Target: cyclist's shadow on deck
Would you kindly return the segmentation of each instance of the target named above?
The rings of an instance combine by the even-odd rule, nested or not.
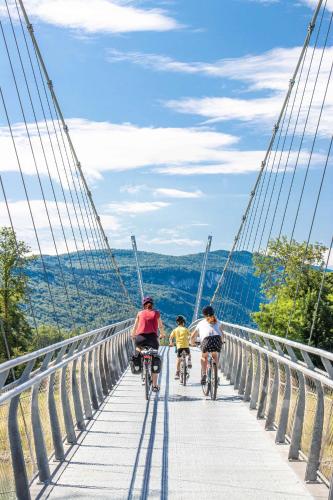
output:
[[[197,397],[177,394],[173,394],[175,395],[172,395],[167,398],[168,402],[172,403],[173,402],[188,402],[201,401],[210,400],[210,398],[205,396]],[[218,397],[217,398],[214,402],[236,402],[241,401],[243,400],[242,396],[236,396],[238,395],[230,396],[223,396],[223,394]],[[159,396],[159,401],[163,401],[165,400],[164,396]]]

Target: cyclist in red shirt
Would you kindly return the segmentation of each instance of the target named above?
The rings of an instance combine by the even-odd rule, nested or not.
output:
[[[143,347],[152,348],[158,350],[159,346],[158,331],[159,329],[161,333],[160,338],[164,338],[165,334],[164,327],[159,312],[153,308],[153,300],[150,296],[143,299],[143,310],[138,312],[131,335],[135,342],[136,350],[140,352]],[[157,384],[158,373],[152,373],[152,390],[156,392],[160,389]]]

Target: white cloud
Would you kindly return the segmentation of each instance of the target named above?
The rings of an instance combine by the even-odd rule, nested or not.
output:
[[[177,189],[165,188],[158,188],[154,190],[154,196],[163,196],[173,198],[189,199],[190,198],[199,198],[203,196],[203,195],[202,191],[198,190],[194,191],[186,191]]]
[[[313,9],[318,5],[318,0],[301,0],[302,3],[308,6]],[[326,4],[326,8],[329,10],[333,11],[333,0],[327,0]]]
[[[156,201],[148,202],[132,202],[124,201],[118,203],[114,202],[107,205],[106,210],[118,214],[128,214],[132,216],[140,214],[146,214],[144,213],[154,212],[166,207],[169,206],[169,203]]]
[[[42,253],[47,254],[55,254],[56,250],[52,238],[50,223],[52,227],[58,253],[63,253],[68,252],[61,225],[63,227],[69,251],[82,250],[84,246],[89,250],[89,242],[85,233],[82,229],[84,225],[87,227],[91,247],[93,244],[93,240],[89,233],[89,222],[86,216],[82,219],[79,207],[70,203],[59,202],[58,207],[54,201],[46,199],[47,211],[43,200],[39,199],[31,199],[30,206],[41,247]],[[38,246],[28,205],[26,200],[9,201],[9,209],[14,228],[18,239],[25,241],[31,248],[34,253],[39,253]],[[114,215],[101,213],[101,218],[104,229],[109,232],[119,231],[120,226],[118,220]],[[10,222],[7,211],[7,208],[4,202],[0,202],[0,226],[10,226]],[[78,221],[76,218],[75,211],[78,216]],[[79,227],[82,228],[80,234]],[[83,242],[81,235],[83,235]]]
[[[120,192],[125,192],[131,194],[136,194],[148,188],[147,187],[146,185],[136,185],[128,184],[120,187]]]
[[[181,113],[193,114],[208,118],[211,122],[216,121],[230,120],[251,121],[263,120],[271,124],[276,117],[281,107],[281,97],[277,96],[276,97],[252,99],[239,99],[222,97],[195,99],[171,100],[166,103],[166,106]]]
[[[79,157],[82,158],[82,167],[90,182],[101,179],[105,171],[122,171],[147,167],[207,162],[216,162],[221,159],[226,148],[230,148],[238,142],[238,138],[228,134],[219,133],[207,128],[140,127],[130,124],[114,124],[106,122],[96,122],[79,119],[68,119],[67,123]],[[30,175],[36,175],[35,166],[24,126],[18,122],[12,126],[18,153],[24,173]],[[17,162],[7,127],[0,127],[0,149],[2,153],[0,159],[0,172],[18,170]],[[31,140],[40,172],[46,175],[46,167],[36,127],[29,123]],[[45,125],[40,122],[39,126],[52,177],[57,180],[56,170]],[[57,151],[56,138],[51,134],[55,150]]]
[[[165,166],[157,168],[157,172],[170,175],[201,175],[232,174],[249,173],[258,171],[265,154],[265,151],[225,151],[223,154],[223,159],[221,163],[211,164],[201,164],[195,165],[191,164],[178,166]],[[298,152],[291,152],[287,161],[288,153],[287,151],[282,154],[281,160],[279,151],[276,157],[276,164],[280,161],[280,173],[282,171],[286,162],[288,161],[287,170],[291,170],[297,161],[298,166],[302,167],[306,166],[309,160],[310,151],[305,151],[301,152],[297,160]],[[325,155],[316,153],[312,155],[311,162],[312,167],[323,165],[325,161]],[[274,157],[274,150],[271,156]]]
[[[190,74],[200,74],[211,77],[225,78],[245,83],[246,87],[242,98],[230,96],[174,99],[166,102],[165,106],[178,112],[202,116],[210,122],[214,121],[235,120],[260,123],[265,126],[272,126],[279,114],[288,87],[289,81],[292,76],[301,52],[301,46],[292,48],[276,48],[258,55],[248,55],[237,58],[219,60],[214,62],[190,62],[178,61],[163,55],[135,52],[122,52],[115,50],[110,50],[108,54],[109,62],[125,61],[154,70]],[[315,87],[314,96],[312,102],[312,115],[309,123],[308,132],[313,132],[316,125],[316,118],[319,114],[326,85],[329,80],[333,55],[333,47],[327,47],[324,53],[322,48],[314,49],[310,47],[307,52],[300,85],[295,102],[295,109],[300,104],[305,80],[309,69],[309,77],[302,105],[303,110],[300,117],[299,126],[300,130],[305,121],[306,111],[312,98],[312,92]],[[330,136],[332,128],[333,104],[332,83],[326,98],[325,107],[319,130],[320,135]],[[297,86],[295,84],[291,98],[292,103]],[[320,65],[320,76],[316,84],[317,71]],[[256,97],[248,93],[256,92]]]
[[[154,238],[150,240],[149,240],[151,244],[156,245],[176,245],[182,247],[188,246],[189,247],[202,247],[202,242],[203,241],[194,239],[186,238],[176,238],[166,239],[158,238]]]
[[[231,79],[248,82],[251,89],[286,90],[289,80],[294,69],[301,51],[301,47],[287,48],[276,48],[259,55],[248,55],[236,58],[221,59],[214,62],[207,62],[179,61],[164,55],[138,52],[127,52],[111,49],[108,52],[108,61],[113,62],[124,61],[158,71],[163,71],[194,74],[202,74],[207,76]]]
[[[160,9],[145,9],[136,7],[134,2],[127,2],[125,3],[120,0],[26,0],[25,3],[26,10],[32,19],[62,27],[78,30],[88,33],[114,33],[148,31],[167,31],[176,29],[182,27],[179,23]],[[14,17],[16,13],[15,6],[15,2],[11,1],[10,6]],[[5,7],[0,7],[0,15],[6,16]]]

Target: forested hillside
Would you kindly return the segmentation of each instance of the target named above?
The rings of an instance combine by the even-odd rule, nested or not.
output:
[[[57,320],[61,326],[70,328],[73,317],[77,326],[93,328],[121,319],[128,313],[121,290],[113,271],[107,268],[102,253],[96,252],[92,254],[73,254],[60,257],[63,274],[59,271],[58,259],[53,256],[44,256],[43,259],[48,272],[46,281],[41,259],[31,261],[27,270],[31,300],[37,321],[46,324],[55,324]],[[178,314],[184,314],[189,321],[192,317],[203,257],[202,253],[183,256],[171,256],[145,252],[138,252],[146,294],[152,295],[155,299],[157,308],[161,311],[169,328],[174,322],[174,317]],[[229,305],[225,319],[238,321],[250,324],[249,312],[258,308],[260,298],[258,294],[259,280],[253,276],[252,259],[251,254],[244,252],[235,255],[235,259],[243,264],[237,268],[231,292],[226,298]],[[129,250],[116,250],[115,255],[125,283],[135,303],[139,306],[138,283],[133,253]],[[227,251],[210,252],[202,304],[207,303],[213,293],[227,256]],[[63,276],[68,284],[67,290],[71,305],[69,309],[68,300],[63,285]],[[233,301],[241,295],[242,306],[235,305]],[[56,306],[53,307],[48,289],[49,284]],[[25,311],[30,316],[28,306]],[[243,307],[246,301],[247,307]]]

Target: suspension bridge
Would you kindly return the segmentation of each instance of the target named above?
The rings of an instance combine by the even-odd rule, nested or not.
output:
[[[160,346],[163,367],[160,377],[161,391],[145,401],[139,378],[128,370],[132,349],[131,332],[140,299],[148,287],[143,279],[136,239],[132,236],[133,258],[137,273],[135,289],[125,279],[107,235],[107,220],[100,217],[85,175],[84,158],[80,159],[39,44],[39,39],[22,0],[1,0],[0,15],[1,74],[0,87],[0,213],[1,239],[0,326],[4,357],[0,370],[0,497],[24,499],[38,498],[197,498],[264,499],[333,498],[333,354],[328,346],[332,345],[332,326],[325,330],[323,317],[333,313],[329,293],[332,240],[326,242],[321,223],[328,210],[327,197],[332,190],[333,58],[331,2],[319,0],[305,30],[305,37],[294,71],[286,85],[286,93],[246,208],[227,258],[220,258],[220,269],[208,298],[221,319],[226,343],[220,356],[218,398],[212,402],[202,395],[200,384],[200,351],[194,347],[192,351],[194,365],[188,387],[181,386],[173,378],[176,354],[167,346]],[[269,261],[268,276],[273,282],[270,299],[262,308],[271,307],[267,331],[260,331],[249,318],[259,301],[246,256],[255,256],[263,265]],[[280,316],[279,291],[288,280],[294,242],[305,240],[297,255],[298,270],[289,299],[288,320],[283,326],[285,336],[274,335]],[[190,330],[200,319],[212,239],[210,235],[203,255]],[[51,345],[43,345],[43,311],[37,305],[42,295],[44,311],[51,311],[55,340]],[[308,335],[305,343],[294,338],[295,321],[304,313]],[[12,325],[10,309],[24,289],[25,307]],[[19,351],[17,340],[26,338],[28,344],[37,340],[38,349]],[[29,261],[37,278],[31,286],[23,262]],[[271,241],[290,250],[278,261]],[[315,291],[300,280],[312,273],[316,276]],[[322,249],[324,256],[309,262],[308,249]],[[23,242],[25,233],[33,243],[31,250]],[[250,321],[242,323],[241,304]],[[100,299],[104,281],[109,292]],[[12,201],[14,191],[20,201]],[[64,328],[72,335],[63,336]]]

